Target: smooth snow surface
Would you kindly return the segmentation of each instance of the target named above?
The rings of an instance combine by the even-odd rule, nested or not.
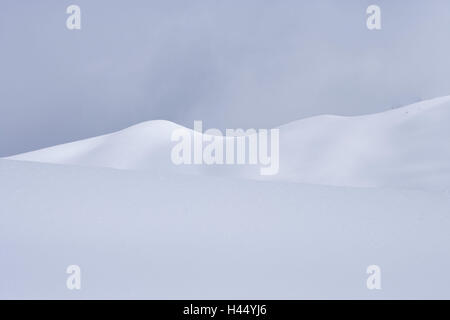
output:
[[[444,97],[377,114],[354,117],[321,116],[293,122],[280,127],[280,171],[278,175],[262,177],[255,166],[234,166],[224,169],[218,166],[176,166],[169,160],[172,147],[171,133],[181,126],[165,121],[151,121],[111,134],[31,152],[0,160],[0,298],[75,299],[137,298],[141,299],[391,299],[427,298],[450,299],[450,97]],[[75,264],[82,269],[82,289],[71,291],[66,288],[66,267]],[[382,290],[368,290],[366,268],[374,264],[381,267]]]
[[[0,193],[2,197],[0,212],[0,270],[3,275],[0,287],[0,298],[108,298],[247,299],[354,298],[370,299],[387,298],[450,298],[450,194],[444,192],[316,186],[282,182],[251,181],[232,178],[194,176],[162,177],[140,172],[0,160]],[[382,290],[367,290],[366,285],[366,267],[373,264],[380,265],[382,272]],[[65,288],[67,265],[78,264],[82,271],[82,288],[78,291]]]
[[[278,175],[259,177],[257,168],[250,166],[216,166],[174,165],[170,160],[171,149],[177,143],[171,141],[172,131],[183,127],[167,121],[159,120],[142,123],[115,133],[48,148],[11,157],[9,159],[65,164],[96,166],[121,169],[142,170],[164,173],[192,173],[250,177],[255,179],[278,180],[338,186],[373,187],[397,187],[427,189],[444,189],[450,187],[450,96],[417,103],[401,108],[367,116],[348,117],[324,115],[293,122],[279,127],[280,131],[280,169]]]

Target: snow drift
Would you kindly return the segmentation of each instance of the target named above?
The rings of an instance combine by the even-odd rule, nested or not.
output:
[[[450,97],[444,97],[373,115],[353,117],[319,116],[290,123],[280,127],[280,172],[277,176],[259,177],[257,168],[250,166],[176,166],[170,161],[172,132],[183,127],[167,121],[150,121],[110,134],[27,153],[0,160],[0,272],[4,276],[0,284],[0,298],[7,299],[108,299],[315,299],[429,299],[446,299],[450,297],[450,232],[450,194],[447,189],[450,182]],[[82,289],[71,291],[65,287],[67,265],[78,264],[82,271]],[[366,268],[374,264],[379,265],[382,273],[382,290],[368,290]]]
[[[143,170],[164,173],[188,173],[243,176],[258,179],[280,180],[339,186],[372,187],[394,187],[443,189],[450,186],[450,96],[446,96],[414,104],[385,112],[370,115],[349,117],[325,115],[304,119],[280,126],[280,171],[276,176],[260,177],[255,166],[217,166],[174,165],[170,159],[171,150],[175,143],[171,141],[171,134],[174,130],[184,128],[172,122],[160,120],[145,122],[114,133],[13,156],[8,159],[34,161],[61,164],[68,164],[106,167],[120,169]]]

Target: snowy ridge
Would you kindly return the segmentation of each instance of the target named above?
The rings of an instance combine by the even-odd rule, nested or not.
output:
[[[449,177],[450,97],[444,97],[377,114],[355,117],[321,116],[297,121],[280,127],[280,173],[263,182],[234,177],[262,178],[251,173],[254,168],[231,166],[233,176],[217,167],[172,165],[170,158],[172,131],[183,127],[166,121],[151,121],[111,134],[49,148],[0,160],[0,193],[2,197],[0,213],[0,271],[8,278],[0,286],[0,298],[7,299],[340,299],[449,299],[450,233],[450,193],[431,189],[448,188]],[[64,271],[71,264],[78,264],[83,270],[82,290],[75,292],[65,287]],[[382,290],[375,292],[366,288],[366,267],[373,264],[380,265],[382,272]],[[310,185],[291,181],[340,186]],[[406,190],[394,187],[426,189],[422,190]],[[353,188],[373,185],[378,188]],[[112,170],[104,167],[109,167],[130,170]]]
[[[212,166],[174,165],[170,159],[171,150],[175,143],[170,140],[172,132],[183,127],[172,122],[161,120],[144,122],[114,133],[43,149],[10,157],[7,159],[90,166],[96,166],[120,169],[153,171],[158,172],[189,173],[221,175],[223,174],[269,180],[279,180],[328,185],[362,187],[394,187],[443,189],[450,187],[450,150],[448,143],[450,136],[450,95],[409,105],[404,107],[375,114],[351,117],[324,115],[296,121],[280,126],[280,170],[278,175],[267,177],[258,176],[256,167],[238,165],[227,167]]]

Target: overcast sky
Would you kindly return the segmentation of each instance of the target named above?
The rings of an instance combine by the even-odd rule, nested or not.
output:
[[[385,110],[424,99],[450,94],[450,0],[413,1],[317,0],[313,1],[287,0],[181,0],[177,1],[93,0],[2,0],[0,4],[0,157],[111,132],[146,120],[166,119],[191,127],[194,120],[204,120],[204,128],[268,128],[309,116],[327,113],[346,115],[366,114]],[[369,31],[366,27],[366,8],[371,4],[378,4],[382,11],[382,31]],[[74,3],[81,7],[82,30],[67,30],[66,25],[66,7]]]

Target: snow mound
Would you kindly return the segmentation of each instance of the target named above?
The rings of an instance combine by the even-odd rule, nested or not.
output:
[[[280,174],[275,178],[279,179],[340,186],[377,187],[446,188],[450,187],[450,96],[417,103],[404,107],[376,114],[352,117],[330,116],[320,116],[294,122],[280,127]]]
[[[176,142],[171,141],[172,132],[183,127],[168,121],[159,120],[145,122],[114,133],[13,156],[7,159],[102,167],[172,173],[188,173],[222,175],[231,175],[268,180],[280,180],[328,185],[362,187],[391,187],[440,189],[450,187],[450,149],[448,145],[450,136],[450,95],[371,115],[349,117],[325,115],[295,121],[279,127],[280,133],[280,169],[277,175],[261,177],[257,167],[248,165],[220,166],[174,165],[171,160],[171,151]]]
[[[60,164],[65,164],[102,167],[133,170],[155,170],[155,172],[177,170],[177,166],[172,164],[170,156],[173,143],[171,140],[171,135],[174,130],[182,128],[189,130],[172,122],[163,120],[154,120],[138,124],[117,132],[47,148],[10,157],[8,159]],[[183,172],[190,172],[189,168],[184,168]]]

